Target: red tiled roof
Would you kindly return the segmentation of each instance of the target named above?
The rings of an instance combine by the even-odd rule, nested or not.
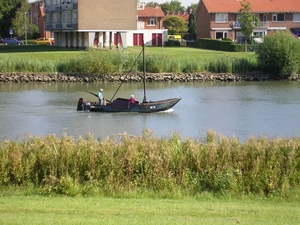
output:
[[[137,10],[137,13],[138,17],[164,17],[164,14],[161,8],[159,7],[145,7],[144,10]]]
[[[255,13],[272,12],[299,12],[300,14],[300,0],[249,0],[251,4],[252,11]],[[238,12],[241,7],[241,0],[200,0],[199,5],[203,3],[206,7],[209,13],[222,12]]]
[[[174,14],[171,16],[177,16],[181,17],[186,21],[188,21],[189,17],[189,14],[187,13],[183,13],[185,14]]]

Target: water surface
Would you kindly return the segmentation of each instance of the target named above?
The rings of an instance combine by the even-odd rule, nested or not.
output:
[[[85,92],[85,90],[96,92],[103,87],[105,98],[110,100],[119,86],[119,84],[20,84],[0,84],[0,105],[1,115],[0,119],[1,131],[0,139],[21,139],[29,135],[38,136],[44,136],[48,134],[54,134],[58,136],[65,132],[75,137],[85,136],[89,133],[93,134],[95,138],[106,138],[112,135],[117,136],[125,133],[140,136],[143,130],[147,128],[159,137],[168,136],[175,132],[180,134],[184,138],[188,137],[200,139],[204,138],[208,130],[212,130],[218,133],[230,137],[234,136],[243,141],[251,136],[290,137],[300,135],[300,123],[299,119],[300,101],[300,82],[279,81],[281,82],[251,82],[213,83],[208,82],[200,83],[153,83],[147,84],[147,101],[176,97],[183,98],[171,111],[150,114],[128,113],[93,113],[76,111],[77,102],[80,97],[89,100],[97,101],[97,98]],[[136,100],[142,101],[143,97],[142,83],[124,83],[116,96],[129,98],[131,94],[135,95]]]

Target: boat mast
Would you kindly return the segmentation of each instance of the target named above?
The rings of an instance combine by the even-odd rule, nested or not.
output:
[[[143,43],[143,50],[142,48],[143,54],[143,77],[144,77],[143,81],[144,91],[144,95],[143,102],[147,102],[146,99],[146,65],[145,54],[145,50],[144,41]]]

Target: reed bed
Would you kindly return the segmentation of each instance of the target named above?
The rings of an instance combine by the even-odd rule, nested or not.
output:
[[[20,72],[27,72],[31,73],[31,72],[35,73],[44,72],[56,72],[57,70],[57,66],[56,62],[44,60],[46,61],[22,57],[18,56],[20,57],[3,56],[1,59],[0,63],[1,73]]]
[[[228,138],[209,131],[204,140],[183,139],[177,134],[161,138],[155,137],[151,131],[145,130],[140,137],[123,134],[117,143],[113,137],[102,140],[95,140],[92,135],[76,139],[65,134],[59,137],[48,135],[44,137],[29,137],[21,141],[4,140],[0,144],[0,186],[5,187],[9,186],[32,187],[41,194],[48,194],[83,195],[98,194],[110,196],[123,195],[130,193],[153,193],[163,196],[170,197],[178,195],[195,195],[205,192],[220,194],[273,196],[280,196],[289,197],[293,193],[299,193],[292,198],[299,197],[300,173],[300,137],[269,139],[265,137],[250,138],[242,144],[236,137]]]
[[[136,51],[116,50],[103,50],[91,48],[76,54],[72,57],[68,57],[64,59],[56,60],[48,60],[27,57],[4,56],[0,63],[1,72],[60,72],[64,73],[68,72],[89,74],[93,75],[106,74],[120,74],[130,72],[143,72],[143,64],[142,57],[137,58],[140,53]],[[178,73],[182,72],[187,73],[207,72],[230,73],[236,73],[257,71],[258,67],[256,57],[248,57],[246,54],[245,57],[222,54],[215,53],[215,57],[205,57],[197,58],[186,55],[182,55],[177,57],[173,57],[165,53],[161,53],[146,51],[146,72],[155,73],[169,72]]]

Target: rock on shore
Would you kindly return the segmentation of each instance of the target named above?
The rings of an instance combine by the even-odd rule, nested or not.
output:
[[[6,74],[0,73],[0,83],[87,83],[110,82],[143,82],[143,74],[139,73],[140,74],[102,75],[87,75],[83,74],[63,73],[8,73]],[[269,75],[259,72],[251,72],[253,73],[242,74],[220,73],[147,73],[147,82],[214,82],[222,82],[245,81],[267,81],[274,80]],[[288,78],[288,80],[298,81],[300,78],[300,74]]]

